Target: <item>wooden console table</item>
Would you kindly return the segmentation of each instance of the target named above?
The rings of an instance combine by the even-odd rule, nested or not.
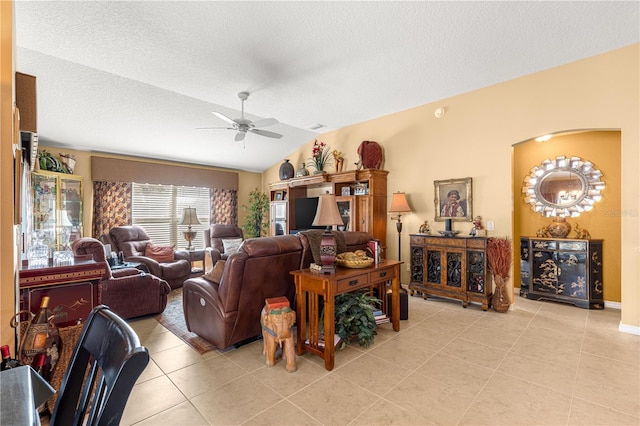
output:
[[[370,295],[375,287],[378,291],[378,296],[382,302],[382,309],[385,313],[389,312],[386,300],[387,283],[391,281],[391,308],[392,315],[391,322],[395,331],[400,331],[400,304],[399,300],[400,282],[400,266],[402,262],[390,260],[385,260],[377,265],[361,269],[349,269],[337,267],[335,274],[323,274],[305,269],[291,272],[295,281],[297,302],[296,306],[297,316],[297,340],[296,347],[298,356],[308,351],[324,358],[326,370],[332,370],[334,366],[335,349],[333,337],[335,333],[335,296],[360,289],[369,289]],[[324,306],[324,336],[330,336],[323,341],[320,338],[319,320],[320,314],[319,296],[323,296]],[[309,321],[309,334],[307,337],[307,310]]]

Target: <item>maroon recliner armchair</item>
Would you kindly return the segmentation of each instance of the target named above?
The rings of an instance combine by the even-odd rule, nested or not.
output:
[[[145,255],[146,246],[153,243],[153,242],[142,226],[133,225],[112,228],[109,232],[109,237],[113,246],[118,251],[122,251],[126,261],[143,263],[148,268],[150,273],[168,282],[172,289],[182,287],[184,281],[190,277],[191,273],[191,260],[189,252],[185,250],[173,250],[174,260],[164,262],[160,262]]]
[[[94,260],[105,264],[105,272],[99,285],[98,303],[106,305],[124,319],[159,313],[163,312],[167,303],[167,296],[171,289],[167,282],[153,275],[134,268],[126,268],[112,271],[106,261],[105,248],[101,242],[93,238],[81,238],[73,242],[72,247],[75,255],[92,255]]]
[[[243,240],[243,233],[242,229],[235,225],[219,224],[211,224],[209,228],[204,231],[204,235],[205,247],[210,247],[214,249],[211,252],[212,260],[214,264],[220,259],[225,260],[229,257],[229,253],[225,252],[225,241],[239,240]]]

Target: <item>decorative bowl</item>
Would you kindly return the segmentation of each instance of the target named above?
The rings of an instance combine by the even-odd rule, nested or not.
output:
[[[438,231],[442,236],[449,237],[455,237],[461,231]]]
[[[336,258],[336,264],[342,267],[354,269],[365,268],[370,266],[374,263],[374,259],[369,257],[360,257],[356,259],[350,259],[348,260],[344,259]]]

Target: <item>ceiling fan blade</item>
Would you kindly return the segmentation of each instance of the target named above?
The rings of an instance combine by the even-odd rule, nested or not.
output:
[[[264,119],[258,120],[252,123],[255,128],[267,127],[268,126],[274,125],[279,123],[278,119],[272,118],[268,118]]]
[[[245,138],[246,132],[238,132],[235,137],[235,141],[243,141]]]
[[[283,137],[281,134],[264,130],[258,129],[249,129],[249,131],[262,136],[279,139]]]
[[[231,127],[199,127],[195,129],[198,130],[203,130],[220,129],[231,130],[235,130],[235,128]]]
[[[232,119],[221,113],[217,112],[213,112],[213,114],[217,116],[219,118],[231,124],[236,124],[236,122]]]

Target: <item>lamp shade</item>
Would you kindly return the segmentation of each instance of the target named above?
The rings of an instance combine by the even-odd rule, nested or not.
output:
[[[343,221],[338,208],[335,195],[331,194],[326,194],[319,197],[318,205],[315,217],[312,226],[323,226],[344,225]]]
[[[195,208],[188,207],[183,209],[183,215],[179,225],[187,225],[191,226],[192,225],[201,224],[198,219],[197,215],[196,208]]]
[[[411,210],[406,199],[406,196],[404,192],[397,192],[393,194],[391,206],[388,213],[410,213]]]

